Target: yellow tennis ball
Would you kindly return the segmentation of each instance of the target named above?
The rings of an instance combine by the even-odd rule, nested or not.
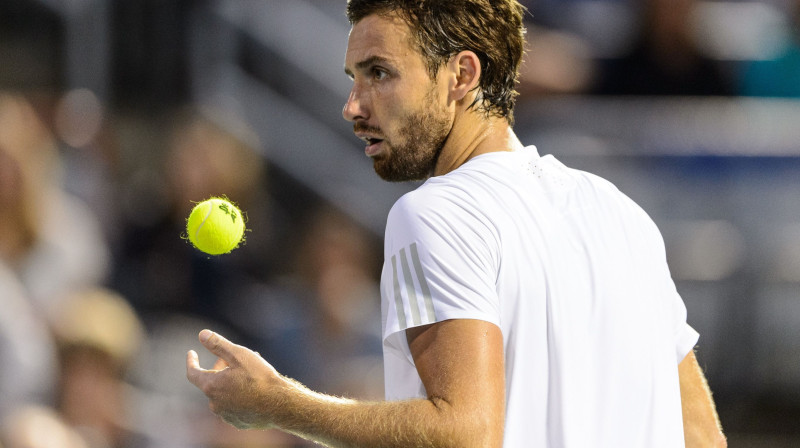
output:
[[[245,229],[244,217],[239,209],[230,202],[222,198],[212,198],[195,205],[187,221],[188,240],[198,249],[213,256],[227,253],[238,247],[243,237]]]

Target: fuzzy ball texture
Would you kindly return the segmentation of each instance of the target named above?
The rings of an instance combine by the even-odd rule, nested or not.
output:
[[[238,247],[244,235],[245,227],[244,218],[241,212],[234,204],[223,198],[211,198],[197,204],[193,209],[187,221],[188,240],[198,249],[210,255],[218,255],[227,253]]]

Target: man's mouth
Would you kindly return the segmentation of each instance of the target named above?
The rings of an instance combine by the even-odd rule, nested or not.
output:
[[[381,144],[383,141],[383,139],[375,138],[371,137],[363,138],[367,145],[365,149],[366,155],[371,157],[377,155],[380,151]]]
[[[379,137],[382,135],[377,127],[373,127],[361,124],[356,124],[354,127],[354,132],[358,138],[365,142],[366,144],[365,152],[367,156],[372,157],[378,154],[381,149],[381,143],[385,140]]]

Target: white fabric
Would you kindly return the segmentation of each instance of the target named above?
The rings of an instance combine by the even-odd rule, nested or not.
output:
[[[551,156],[540,157],[533,146],[517,152],[497,152],[478,156],[450,174],[432,178],[397,201],[388,217],[381,287],[382,297],[386,397],[390,400],[427,397],[405,339],[405,328],[451,319],[482,319],[501,327],[505,348],[507,406],[504,447],[673,447],[684,446],[677,366],[697,341],[698,335],[686,322],[686,310],[670,276],[661,234],[645,212],[608,182],[593,175],[566,167]]]

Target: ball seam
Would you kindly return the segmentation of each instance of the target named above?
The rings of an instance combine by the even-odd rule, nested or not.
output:
[[[214,208],[214,204],[212,203],[208,210],[207,214],[203,220],[199,225],[195,231],[195,240],[197,240],[200,231],[206,222],[209,218]]]

